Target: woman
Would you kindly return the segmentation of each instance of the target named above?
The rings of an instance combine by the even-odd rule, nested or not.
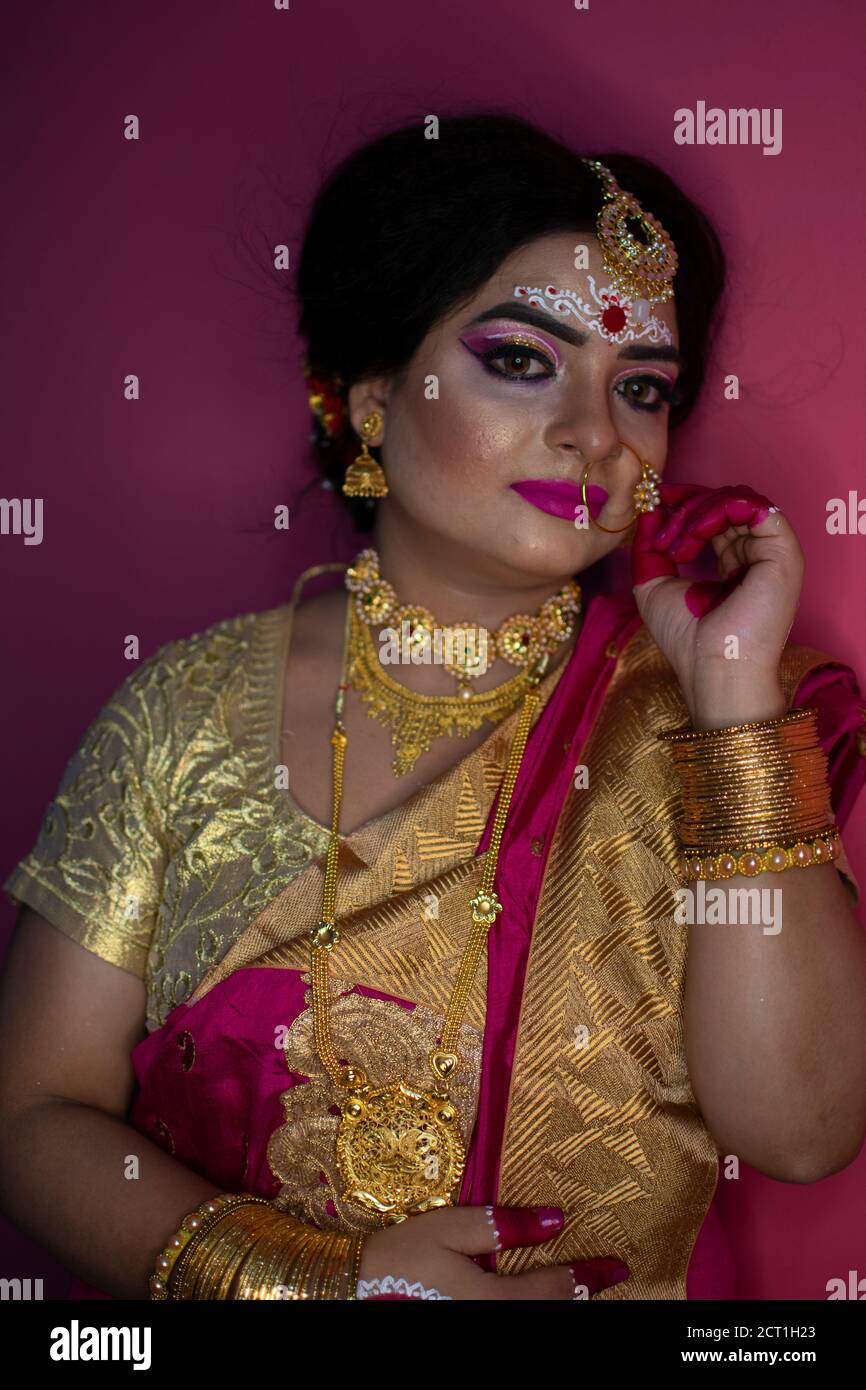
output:
[[[781,509],[740,482],[709,489],[665,482],[669,432],[696,403],[724,276],[722,252],[707,220],[663,172],[635,157],[582,158],[523,121],[485,114],[398,130],[356,152],[325,183],[307,228],[298,280],[318,460],[371,542],[330,588],[167,644],[128,678],[85,735],[31,852],[5,885],[25,907],[7,968],[2,1013],[3,1203],[14,1219],[97,1289],[119,1298],[668,1298],[732,1296],[732,1271],[711,1206],[722,1153],[784,1181],[811,1182],[850,1163],[866,1133],[866,1069],[858,1024],[866,1004],[866,952],[838,832],[863,781],[859,693],[851,670],[819,653],[785,645],[802,582],[801,548]],[[635,594],[607,592],[594,567],[623,542],[631,545]],[[718,579],[691,583],[677,573],[710,543]]]

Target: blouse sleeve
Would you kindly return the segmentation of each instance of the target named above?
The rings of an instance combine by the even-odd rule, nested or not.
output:
[[[797,687],[791,704],[791,708],[815,708],[817,712],[818,734],[828,760],[828,775],[831,791],[831,802],[838,828],[842,831],[866,779],[866,705],[853,670],[842,663],[828,662],[806,673]],[[836,864],[855,902],[859,900],[859,888],[844,849]]]
[[[2,887],[13,903],[29,905],[60,930],[103,959],[142,979],[156,921],[167,854],[167,802],[170,786],[172,726],[166,653],[175,644],[167,644],[130,674],[91,723],[66,768],[54,800],[48,804],[34,848],[15,868]]]

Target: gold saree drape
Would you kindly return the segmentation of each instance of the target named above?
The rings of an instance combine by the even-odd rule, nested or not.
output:
[[[581,759],[588,769],[588,787],[569,792],[556,827],[535,922],[508,1103],[498,1197],[506,1205],[559,1205],[567,1215],[562,1235],[539,1249],[504,1252],[496,1266],[505,1273],[592,1255],[618,1255],[631,1266],[631,1279],[597,1296],[607,1298],[684,1299],[688,1260],[717,1184],[718,1156],[689,1083],[681,1010],[689,930],[675,923],[677,782],[672,763],[656,733],[687,722],[687,711],[672,670],[644,628],[625,647]],[[335,996],[357,984],[416,1003],[415,1031],[402,1022],[398,1042],[381,1001],[343,993],[333,1016],[347,1051],[384,1083],[405,1067],[412,1079],[425,1080],[427,1055],[450,995],[468,927],[467,900],[479,886],[483,854],[436,872],[416,861],[400,893],[361,902],[375,880],[347,856],[341,874],[347,916],[338,911],[343,936],[332,954]],[[308,1008],[292,1027],[285,1051],[289,1068],[314,1079],[316,1088],[296,1087],[284,1094],[286,1123],[271,1139],[268,1159],[283,1183],[278,1203],[324,1223],[366,1227],[366,1218],[341,1203],[331,1156],[338,1118],[326,1112],[340,1099],[315,1058]],[[308,931],[321,909],[321,859],[280,893],[198,986],[197,1000],[240,968],[281,968],[306,972],[309,958]],[[486,986],[483,962],[469,1000],[463,1040],[468,1066],[456,1098],[465,1134],[471,1132],[477,1099]],[[826,660],[819,653],[789,647],[780,672],[789,700],[806,671]],[[408,829],[402,818],[419,808],[390,813],[389,834]],[[437,902],[436,920],[423,922],[426,899]],[[336,1215],[328,1219],[324,1198],[332,1200]],[[454,782],[438,792],[454,797]]]

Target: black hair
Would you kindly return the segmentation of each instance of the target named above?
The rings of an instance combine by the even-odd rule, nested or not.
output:
[[[602,193],[600,180],[572,149],[523,118],[506,113],[484,112],[438,118],[438,138],[427,138],[429,123],[412,123],[382,135],[351,153],[327,176],[315,200],[305,232],[297,276],[300,333],[306,341],[308,366],[321,375],[336,377],[341,396],[357,381],[404,370],[432,326],[462,302],[472,298],[511,252],[538,237],[559,231],[594,232]],[[676,246],[679,262],[674,284],[681,350],[686,360],[668,416],[671,428],[683,422],[695,405],[705,374],[714,314],[725,284],[725,260],[719,237],[703,211],[655,164],[639,156],[590,150],[665,228]],[[348,507],[359,530],[372,528],[376,502],[343,497],[340,488],[347,464],[360,450],[359,439],[344,416],[344,425],[332,439],[317,420],[312,435],[318,468]]]

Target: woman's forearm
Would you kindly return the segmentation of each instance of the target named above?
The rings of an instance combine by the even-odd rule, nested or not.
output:
[[[863,1047],[863,1020],[866,1015],[866,938],[850,907],[848,895],[833,865],[825,865],[704,884],[704,906],[712,890],[722,890],[726,915],[683,927],[690,935],[685,994],[686,1053],[692,1084],[708,1129],[723,1152],[735,1154],[764,1173],[787,1181],[812,1181],[844,1167],[855,1158],[866,1128],[866,1054]],[[759,921],[734,922],[735,908],[748,902],[741,891],[758,890]],[[699,904],[698,883],[691,884],[694,903]]]
[[[0,1204],[16,1226],[39,1242],[72,1272],[118,1299],[146,1299],[154,1261],[185,1215],[217,1192],[214,1183],[199,1176],[115,1116],[82,1104],[51,1098],[4,1115],[0,1157]],[[138,1176],[129,1176],[132,1156],[137,1160]]]

